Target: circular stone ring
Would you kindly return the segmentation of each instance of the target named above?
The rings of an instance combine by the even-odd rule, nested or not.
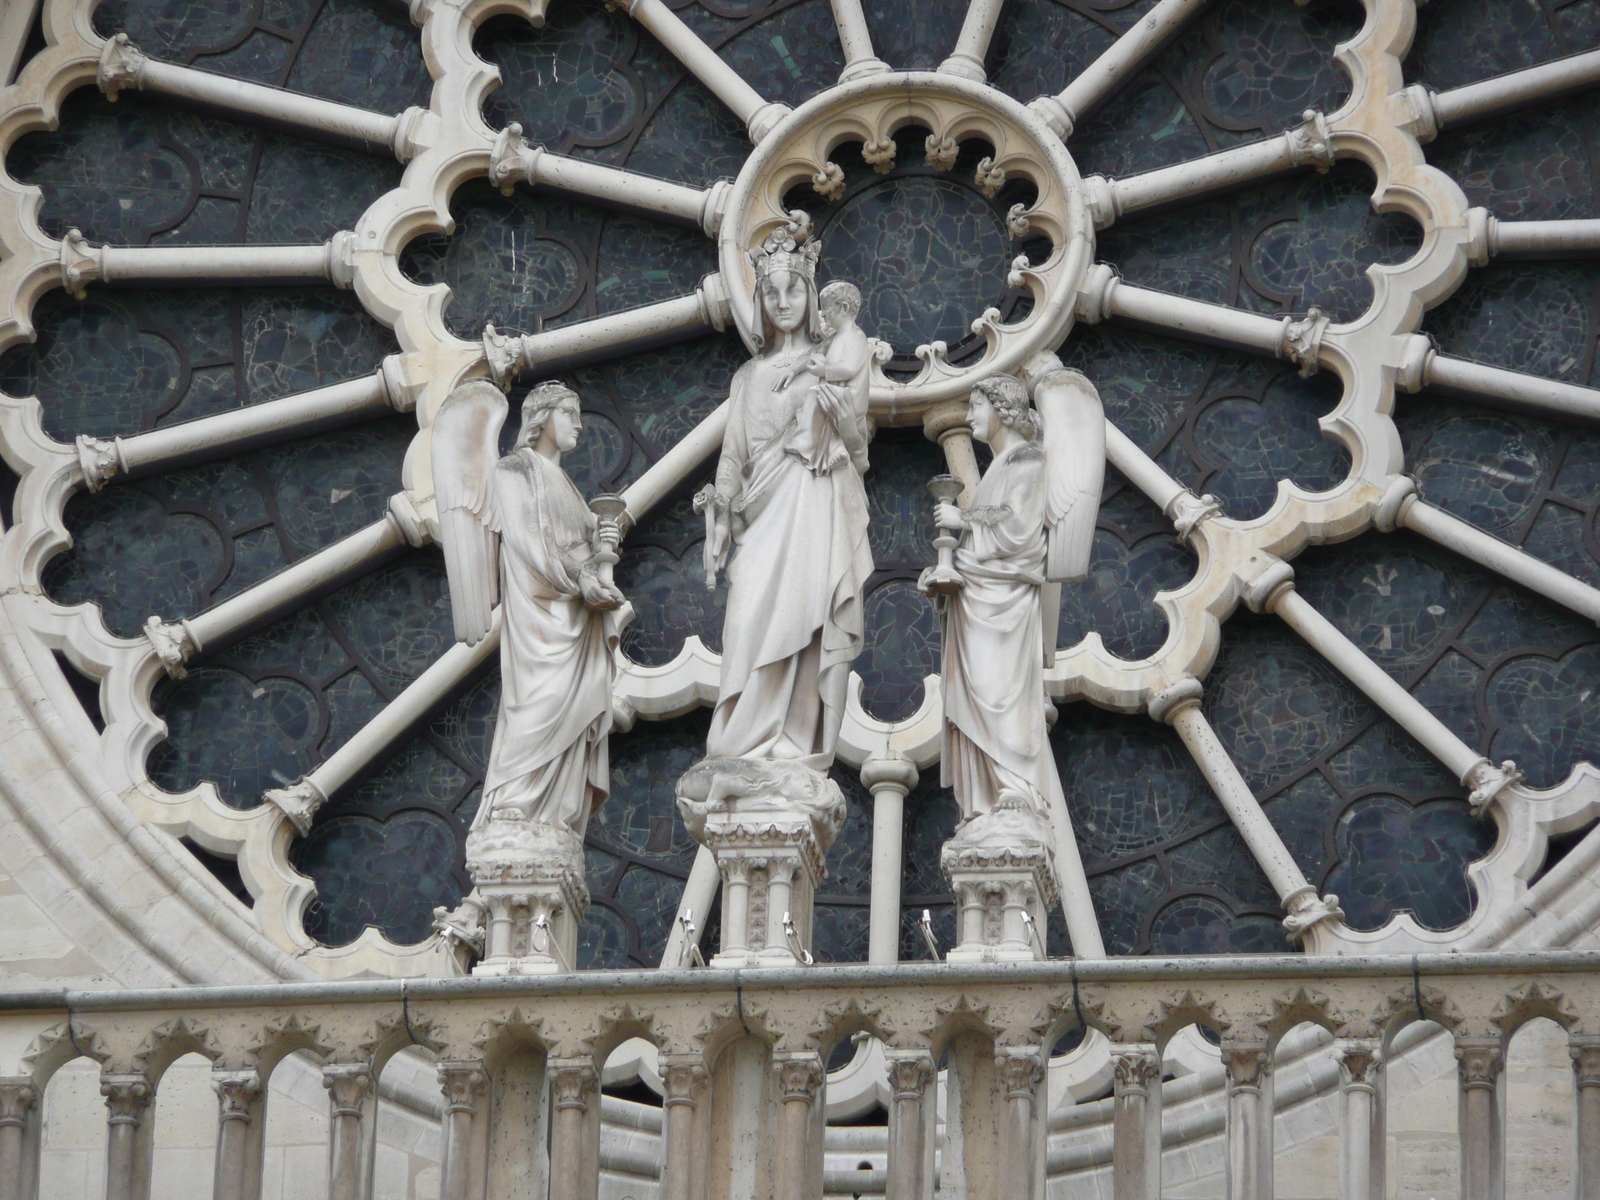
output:
[[[790,220],[783,198],[796,186],[808,185],[826,197],[844,178],[830,157],[839,146],[857,141],[867,163],[887,169],[896,151],[895,135],[908,128],[926,129],[927,163],[942,171],[954,168],[961,143],[977,139],[994,148],[978,165],[975,183],[989,197],[1016,179],[1033,186],[1033,203],[1014,205],[1005,219],[1012,239],[1048,238],[1052,248],[1046,262],[1034,264],[1021,254],[1013,260],[1007,284],[1025,291],[1033,302],[1017,320],[1003,324],[998,308],[988,308],[971,323],[985,343],[981,352],[950,363],[945,343],[937,341],[915,348],[922,367],[911,378],[892,378],[874,366],[871,400],[873,415],[888,425],[916,421],[936,402],[964,398],[975,382],[994,373],[1018,371],[1032,355],[1056,347],[1072,327],[1077,294],[1094,256],[1094,228],[1080,175],[1067,149],[1036,114],[991,87],[944,73],[904,72],[872,75],[826,90],[788,115],[765,137],[747,161],[730,194],[718,237],[722,279],[727,282],[735,325],[753,353],[756,347],[755,275],[749,255],[773,230]]]

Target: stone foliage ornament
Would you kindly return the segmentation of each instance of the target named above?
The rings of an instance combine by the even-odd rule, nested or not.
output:
[[[573,968],[577,926],[589,904],[583,877],[583,837],[589,818],[610,792],[608,744],[616,647],[631,610],[609,576],[621,530],[616,507],[597,497],[598,518],[560,466],[561,455],[574,449],[582,430],[578,395],[558,382],[541,383],[523,400],[520,429],[512,453],[499,457],[498,441],[508,405],[495,385],[477,380],[460,386],[443,405],[434,426],[432,465],[456,638],[470,646],[487,638],[501,613],[501,699],[482,798],[466,843],[467,865],[487,930],[485,956],[475,973],[519,974]],[[474,905],[438,917],[454,931],[468,924]]]
[[[792,962],[808,957],[811,891],[822,875],[821,859],[844,817],[838,785],[827,779],[845,710],[849,672],[863,640],[863,589],[873,570],[863,476],[867,465],[868,409],[874,346],[855,324],[861,295],[851,284],[833,283],[819,299],[815,278],[819,250],[806,213],[796,212],[750,256],[762,318],[757,354],[733,376],[729,418],[714,482],[694,499],[707,524],[703,558],[709,587],[727,564],[728,594],[718,696],[707,741],[708,758],[679,782],[679,805],[692,832],[716,854],[724,881],[724,946],[714,965],[735,965],[750,951],[749,914],[739,911],[745,888],[729,875],[754,854],[778,853],[782,861],[759,867],[754,903],[766,906],[766,931],[753,935],[757,955]],[[770,933],[789,919],[788,902],[793,902],[799,953]],[[726,811],[713,820],[707,810],[720,805]]]
[[[995,454],[965,509],[943,498],[934,510],[940,530],[961,531],[952,559],[953,580],[938,578],[939,568],[925,570],[919,586],[937,600],[943,637],[941,784],[954,789],[962,821],[940,859],[960,906],[959,945],[947,956],[953,961],[1043,958],[1045,949],[1032,930],[1041,929],[1060,882],[1067,894],[1067,921],[1075,941],[1096,942],[1094,913],[1048,737],[1045,678],[1046,626],[1052,635],[1057,604],[1042,606],[1041,593],[1049,586],[1086,575],[1104,465],[1103,420],[1098,394],[1086,378],[1057,366],[1036,374],[1037,409],[1021,381],[1003,374],[980,381],[972,390],[967,417],[974,438],[989,445]]]

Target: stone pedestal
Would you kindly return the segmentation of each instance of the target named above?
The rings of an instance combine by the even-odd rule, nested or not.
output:
[[[1037,961],[1045,958],[1046,917],[1057,902],[1058,888],[1052,853],[1053,833],[1047,817],[1032,810],[1021,797],[1007,795],[989,812],[964,823],[942,849],[940,863],[957,905],[957,945],[946,954],[946,961],[954,963]]]
[[[709,963],[714,969],[790,965],[809,960],[814,891],[825,874],[824,858],[845,818],[845,801],[837,785],[818,771],[787,761],[726,758],[702,760],[679,780],[678,805],[691,835],[714,853],[722,882],[722,947]],[[792,921],[792,937],[783,924],[786,914]]]
[[[575,969],[577,929],[589,905],[582,842],[571,831],[507,814],[494,817],[484,827],[469,834],[466,847],[467,867],[476,884],[474,894],[483,907],[484,957],[473,969],[473,975],[524,975],[560,973]]]

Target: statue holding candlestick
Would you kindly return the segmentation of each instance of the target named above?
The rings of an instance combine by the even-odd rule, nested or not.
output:
[[[509,973],[571,968],[577,924],[589,900],[583,881],[583,839],[589,819],[609,793],[608,735],[611,728],[615,646],[632,611],[610,578],[625,512],[619,497],[601,495],[588,504],[560,466],[561,455],[575,447],[583,428],[578,395],[559,383],[545,382],[531,390],[522,406],[520,429],[512,453],[499,457],[497,443],[508,405],[496,386],[482,381],[462,385],[447,399],[432,427],[432,457],[437,506],[457,639],[474,646],[492,632],[499,612],[501,699],[481,800],[467,840],[467,867],[488,910],[489,942],[484,967]]]

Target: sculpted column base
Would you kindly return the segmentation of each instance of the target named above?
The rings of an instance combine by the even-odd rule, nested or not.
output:
[[[958,963],[1040,961],[1045,958],[1046,917],[1057,902],[1058,888],[1052,853],[1053,835],[1047,818],[1035,812],[1019,797],[1004,794],[992,810],[963,824],[941,852],[940,865],[956,899],[958,944],[946,954],[946,962]]]
[[[530,975],[564,973],[575,969],[577,929],[590,903],[584,877],[584,854],[581,839],[566,829],[498,814],[481,828],[470,832],[466,843],[467,867],[477,886],[473,892],[483,911],[485,956],[473,969],[473,975]]]
[[[712,968],[748,968],[809,963],[814,891],[825,875],[824,858],[847,813],[841,791],[826,775],[793,761],[725,758],[702,760],[678,781],[678,805],[691,835],[714,853],[722,883],[722,945],[709,964]]]

